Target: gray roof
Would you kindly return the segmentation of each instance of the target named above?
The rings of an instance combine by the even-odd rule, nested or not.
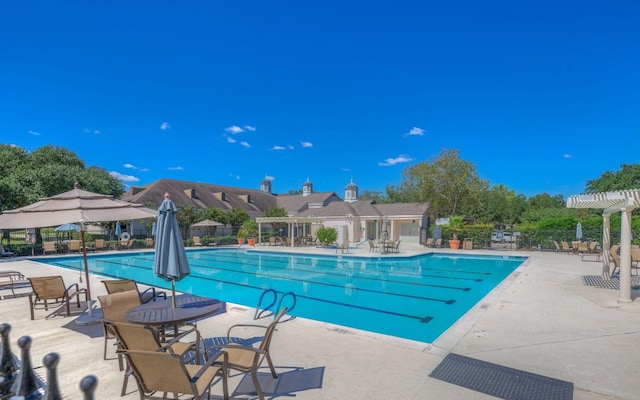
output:
[[[197,209],[212,207],[224,210],[229,210],[235,207],[248,211],[252,217],[259,216],[270,207],[276,205],[277,196],[260,190],[184,181],[167,179],[161,179],[157,181],[144,186],[131,187],[125,194],[122,199],[131,202],[142,204],[150,203],[159,206],[163,199],[164,193],[169,193],[171,198],[177,207],[191,206]]]
[[[289,215],[295,215],[308,209],[309,204],[315,204],[324,207],[333,202],[340,202],[342,201],[335,192],[325,192],[321,193],[312,193],[306,196],[300,195],[283,195],[277,196],[277,206],[286,209]]]

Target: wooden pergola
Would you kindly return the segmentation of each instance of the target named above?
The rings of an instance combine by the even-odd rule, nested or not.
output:
[[[258,233],[259,231],[258,243],[262,243],[261,236],[261,225],[264,223],[272,224],[270,223],[284,223],[288,224],[289,229],[288,229],[291,245],[289,246],[294,247],[295,231],[293,227],[299,224],[313,223],[320,224],[324,223],[324,219],[316,217],[259,217],[255,219],[259,226]]]
[[[610,215],[619,211],[621,215],[620,271],[619,294],[618,302],[631,302],[631,242],[632,238],[631,231],[631,215],[633,210],[640,207],[640,189],[633,189],[631,190],[626,190],[577,195],[571,196],[567,199],[567,208],[585,209],[588,208],[599,209],[603,209],[603,269],[602,273],[603,279],[610,279],[611,274],[610,259],[610,249],[611,245],[610,230]]]

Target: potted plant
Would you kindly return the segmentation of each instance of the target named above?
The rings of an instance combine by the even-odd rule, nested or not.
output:
[[[460,245],[460,241],[458,238],[458,233],[464,229],[464,220],[462,216],[453,216],[449,220],[448,228],[452,230],[452,238],[449,242],[449,247],[452,249],[459,249]]]
[[[238,240],[238,244],[243,244],[246,237],[248,240],[248,244],[251,246],[255,246],[255,237],[258,232],[258,226],[255,220],[249,219],[244,222],[241,227],[238,231],[237,236]]]

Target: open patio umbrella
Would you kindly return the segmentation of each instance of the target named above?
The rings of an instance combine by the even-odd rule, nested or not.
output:
[[[576,228],[576,238],[579,240],[581,240],[583,236],[582,227],[581,223],[579,221]]]
[[[91,300],[84,228],[84,224],[105,221],[114,221],[122,219],[131,220],[149,218],[155,218],[155,211],[141,205],[115,199],[111,195],[107,195],[81,190],[76,182],[73,190],[54,196],[42,199],[30,205],[15,209],[5,211],[0,217],[0,229],[40,228],[70,223],[80,224],[81,239],[88,300]]]
[[[176,307],[175,286],[175,282],[190,274],[190,268],[188,263],[183,241],[179,228],[176,216],[177,210],[176,206],[170,199],[168,193],[165,193],[163,201],[158,210],[156,233],[155,258],[154,265],[154,273],[158,276],[166,280],[171,281],[172,299],[174,309]]]
[[[81,230],[79,225],[71,223],[67,223],[59,226],[54,229],[54,232],[62,232],[79,231]]]

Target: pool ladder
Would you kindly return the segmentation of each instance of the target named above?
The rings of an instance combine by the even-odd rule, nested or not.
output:
[[[258,303],[256,307],[256,311],[254,316],[254,320],[266,317],[271,315],[273,316],[277,315],[281,308],[282,308],[283,302],[286,298],[290,298],[291,303],[287,311],[289,313],[294,309],[297,301],[296,296],[294,292],[287,292],[282,295],[278,302],[278,296],[277,292],[273,289],[265,289],[260,296]],[[271,303],[263,307],[262,308],[262,304],[266,294],[272,294],[272,299]],[[277,303],[277,309],[272,309],[275,304]],[[270,314],[266,315],[265,313],[269,312],[270,310]],[[295,317],[292,316],[288,319],[292,319]]]

